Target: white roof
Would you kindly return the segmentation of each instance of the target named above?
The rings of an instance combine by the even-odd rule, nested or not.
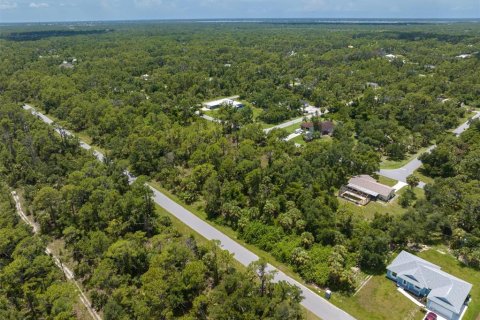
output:
[[[427,297],[429,300],[434,302],[449,310],[459,313],[472,287],[471,284],[442,271],[440,267],[403,250],[386,269],[390,270],[413,284],[423,288],[427,288],[431,290]]]
[[[231,99],[225,98],[223,99],[221,99],[208,102],[207,102],[203,104],[207,107],[213,107],[218,106],[224,104],[231,105],[236,107],[240,106],[244,106],[243,105],[242,103]]]

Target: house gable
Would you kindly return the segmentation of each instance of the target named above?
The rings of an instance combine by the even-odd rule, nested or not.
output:
[[[440,267],[413,255],[403,250],[387,268],[387,277],[397,282],[397,284],[420,296],[427,296],[428,304],[433,303],[438,306],[437,309],[442,310],[448,310],[454,314],[459,314],[470,292],[472,285],[447,273],[442,271]]]

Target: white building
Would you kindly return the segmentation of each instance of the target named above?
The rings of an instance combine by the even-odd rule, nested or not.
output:
[[[472,285],[441,270],[440,267],[403,250],[392,262],[387,268],[387,277],[396,282],[398,286],[410,292],[419,297],[425,297],[427,302],[426,305],[427,309],[434,312],[448,320],[459,320],[470,299],[470,293]]]
[[[204,103],[203,106],[208,109],[213,109],[221,107],[223,105],[227,105],[231,106],[235,108],[240,108],[244,107],[244,104],[235,100],[227,98],[223,98],[225,99],[221,99]]]

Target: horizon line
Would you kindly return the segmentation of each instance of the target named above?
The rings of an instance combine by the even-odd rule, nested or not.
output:
[[[33,24],[56,23],[81,23],[104,22],[143,22],[168,21],[180,21],[187,22],[192,21],[219,22],[223,21],[227,22],[229,21],[262,22],[262,20],[346,20],[375,21],[379,20],[392,21],[443,21],[456,22],[471,21],[480,22],[480,17],[473,17],[469,18],[461,17],[449,17],[435,18],[431,17],[415,18],[405,18],[399,17],[395,18],[389,17],[334,17],[282,17],[268,18],[264,17],[252,18],[244,18],[240,17],[234,18],[225,18],[219,17],[217,18],[157,18],[149,19],[151,18],[143,19],[142,18],[136,19],[103,19],[85,20],[81,19],[77,20],[62,20],[40,21],[20,21],[0,22],[0,26],[11,24],[25,24],[29,23]]]

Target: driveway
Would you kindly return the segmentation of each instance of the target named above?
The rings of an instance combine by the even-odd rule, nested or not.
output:
[[[233,254],[235,259],[245,266],[247,266],[252,262],[256,261],[260,258],[255,254],[227,236],[174,201],[158,190],[149,185],[153,193],[153,198],[156,203],[181,221],[186,225],[200,234],[208,240],[219,240],[223,249],[228,251]],[[276,272],[274,280],[279,281],[283,280],[300,288],[304,299],[301,304],[307,309],[317,316],[324,320],[355,320],[352,316],[332,304],[292,278],[269,264],[268,269]],[[53,120],[38,112],[29,105],[24,105],[23,108],[38,116],[45,122],[49,124],[53,124]],[[93,148],[84,142],[80,142],[80,146],[85,149],[89,150]],[[100,152],[95,151],[95,155],[98,160],[102,161],[104,157]],[[125,172],[131,182],[137,179],[127,171]],[[56,132],[62,132],[63,129],[56,127]]]
[[[393,179],[403,182],[406,182],[406,178],[410,175],[414,173],[414,171],[418,169],[422,166],[422,162],[416,157],[402,167],[397,169],[382,169],[378,171],[378,174]],[[458,136],[470,127],[470,119],[452,131],[456,136]],[[471,117],[472,120],[480,117],[480,111],[475,111],[475,115]],[[434,149],[437,145],[431,145],[425,152],[429,152]],[[423,188],[425,184],[422,181],[419,185],[419,187]]]
[[[378,171],[378,174],[396,180],[403,182],[406,182],[406,178],[410,175],[416,170],[422,166],[422,162],[417,158],[419,157],[416,157],[402,167],[397,169],[382,169]],[[434,147],[435,149],[435,145],[429,147],[426,151],[426,152],[430,152]]]
[[[283,140],[288,141],[297,137],[301,135],[303,133],[292,133],[290,134]]]

